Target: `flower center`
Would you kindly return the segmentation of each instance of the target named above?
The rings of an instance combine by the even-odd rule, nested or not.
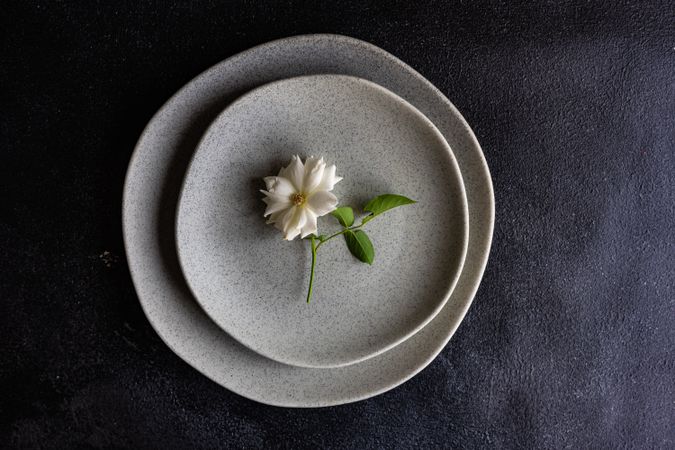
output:
[[[293,193],[290,198],[291,201],[294,205],[299,206],[303,205],[305,203],[306,199],[304,195],[299,193]]]

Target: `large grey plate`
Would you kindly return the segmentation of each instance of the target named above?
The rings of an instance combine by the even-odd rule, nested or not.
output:
[[[220,327],[245,346],[275,361],[302,367],[325,368],[350,365],[382,353],[416,333],[440,311],[456,284],[466,252],[468,237],[468,209],[459,167],[445,139],[432,123],[408,102],[378,85],[364,79],[341,75],[313,75],[286,79],[264,85],[240,97],[215,119],[198,145],[184,181],[176,219],[176,240],[179,259],[189,287],[204,310]],[[288,162],[293,154],[324,156],[345,177],[333,190],[343,204],[358,205],[380,193],[395,192],[414,198],[418,204],[396,209],[370,222],[366,228],[377,252],[374,265],[364,265],[350,255],[341,239],[325,244],[319,253],[312,304],[305,304],[310,256],[308,241],[284,241],[277,229],[265,225],[260,191],[264,174],[276,174],[281,161]],[[318,221],[322,233],[337,232],[336,220],[328,216]]]
[[[440,352],[458,327],[473,299],[487,262],[494,224],[494,200],[490,175],[480,147],[467,123],[441,92],[414,70],[383,50],[362,41],[336,35],[306,35],[274,41],[236,55],[211,68],[190,82],[169,100],[152,119],[141,136],[131,160],[125,184],[123,204],[123,231],[130,272],[142,306],[152,326],[171,349],[196,369],[217,383],[243,396],[267,404],[295,407],[315,407],[341,404],[368,398],[398,386],[427,366]],[[184,172],[197,143],[208,125],[227,104],[240,95],[264,83],[293,76],[333,73],[357,76],[376,82],[403,97],[428,117],[443,134],[457,158],[465,186],[469,208],[469,245],[463,270],[451,297],[439,314],[417,334],[389,351],[363,362],[337,369],[305,369],[274,362],[244,347],[220,329],[194,301],[182,277],[175,250],[174,239],[175,205]]]

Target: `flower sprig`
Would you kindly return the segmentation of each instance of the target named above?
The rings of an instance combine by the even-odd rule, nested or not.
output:
[[[384,212],[399,206],[415,203],[415,201],[401,195],[389,194],[380,195],[369,201],[362,209],[368,214],[362,218],[360,225],[354,225],[355,218],[353,209],[348,206],[337,207],[338,199],[330,191],[343,178],[336,175],[335,165],[327,166],[322,158],[308,157],[304,164],[298,155],[292,157],[289,165],[281,169],[278,175],[264,178],[267,190],[261,190],[265,195],[264,201],[267,205],[264,216],[268,218],[268,222],[283,232],[285,240],[292,240],[299,236],[310,241],[312,258],[307,299],[307,304],[311,301],[317,253],[320,247],[333,238],[342,235],[349,250],[356,258],[365,263],[372,264],[375,256],[374,248],[367,234],[362,229],[367,223]],[[317,218],[329,213],[337,219],[343,229],[329,236],[318,234]]]
[[[372,199],[362,209],[369,214],[362,218],[360,224],[354,226],[355,218],[353,209],[348,206],[339,207],[329,213],[338,220],[343,229],[329,236],[312,234],[306,239],[310,239],[312,256],[309,285],[307,295],[307,304],[311,301],[317,253],[320,247],[333,238],[342,235],[350,253],[360,261],[367,264],[372,265],[375,255],[373,244],[367,234],[362,229],[367,223],[384,212],[399,206],[416,203],[415,201],[401,195],[389,194],[383,194]]]

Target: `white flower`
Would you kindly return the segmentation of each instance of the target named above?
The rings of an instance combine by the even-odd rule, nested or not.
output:
[[[270,216],[267,223],[272,224],[284,233],[284,239],[292,240],[299,235],[303,238],[317,232],[317,218],[326,214],[336,209],[338,201],[335,195],[329,192],[342,178],[335,175],[336,171],[335,164],[328,167],[322,158],[308,157],[304,165],[299,156],[293,156],[289,165],[281,169],[278,176],[264,177],[267,190],[261,190],[265,195],[264,201],[267,205],[264,217]]]

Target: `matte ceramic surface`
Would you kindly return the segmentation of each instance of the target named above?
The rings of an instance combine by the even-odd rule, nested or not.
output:
[[[341,75],[322,75],[292,78],[268,84],[241,97],[220,114],[204,135],[188,168],[178,206],[176,226],[178,255],[188,285],[207,314],[237,341],[270,359],[299,367],[336,367],[356,363],[386,351],[421,329],[441,310],[455,285],[464,260],[468,238],[468,212],[461,174],[448,144],[433,124],[410,104],[389,91],[367,80]],[[316,269],[313,302],[306,304],[310,257],[309,241],[284,241],[280,232],[265,223],[261,189],[263,176],[274,174],[294,156],[322,155],[344,178],[333,190],[342,204],[358,206],[380,193],[400,193],[417,200],[416,204],[392,210],[365,226],[377,254],[373,266],[360,263],[348,251],[342,239],[335,239],[321,248]],[[321,233],[338,232],[337,220],[327,216],[318,220]]]
[[[411,68],[380,48],[352,38],[332,35],[306,35],[271,42],[234,56],[204,72],[185,86],[158,111],[142,134],[130,163],[125,186],[123,205],[123,228],[129,268],[142,306],[152,326],[167,345],[190,365],[221,386],[255,401],[285,407],[321,407],[357,401],[385,392],[408,380],[425,367],[438,355],[460,324],[475,295],[487,261],[494,225],[494,200],[490,175],[480,147],[471,130],[455,107],[431,84]],[[439,314],[418,333],[389,351],[363,362],[336,369],[307,369],[280,364],[247,349],[221,330],[194,301],[182,277],[174,246],[175,206],[185,170],[197,143],[210,123],[234,98],[264,83],[299,75],[324,73],[347,74],[369,79],[400,95],[424,113],[444,135],[458,161],[464,182],[469,206],[469,244],[465,263],[453,294]]]

